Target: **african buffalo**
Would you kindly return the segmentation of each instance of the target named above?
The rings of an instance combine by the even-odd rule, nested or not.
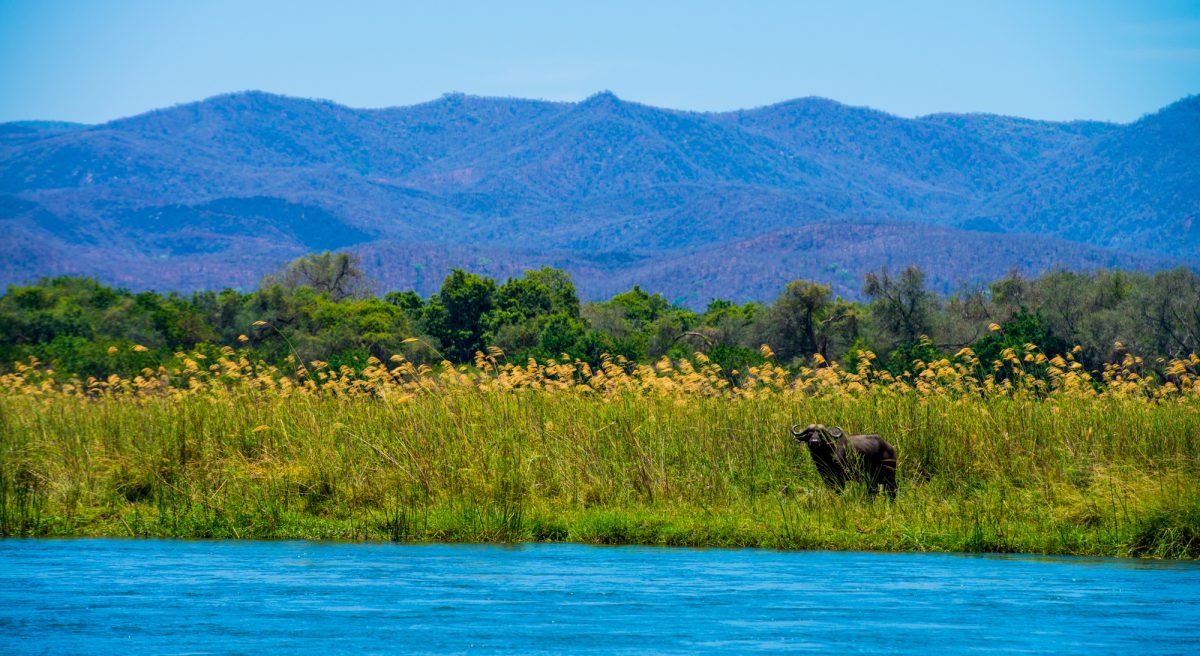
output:
[[[882,485],[891,498],[895,499],[897,493],[896,474],[896,452],[893,446],[878,435],[846,435],[840,428],[814,424],[802,430],[796,425],[791,428],[795,441],[807,444],[814,463],[827,484],[840,490],[848,480],[861,481],[866,477],[870,496],[874,498],[878,486]]]

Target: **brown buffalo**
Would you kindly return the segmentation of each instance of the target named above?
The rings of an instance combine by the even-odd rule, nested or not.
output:
[[[872,500],[881,484],[891,498],[895,499],[897,493],[896,472],[896,452],[893,446],[878,435],[846,435],[840,428],[814,424],[798,431],[799,425],[793,426],[791,430],[796,442],[807,444],[812,459],[826,483],[838,490],[842,489],[847,481],[866,481]]]

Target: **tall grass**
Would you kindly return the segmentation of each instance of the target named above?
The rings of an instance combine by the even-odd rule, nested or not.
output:
[[[133,379],[65,380],[33,362],[0,379],[0,535],[128,535],[472,541],[568,540],[581,542],[851,549],[984,551],[1195,558],[1200,555],[1200,358],[1169,364],[1167,381],[1144,375],[1134,358],[1093,378],[1068,359],[1046,360],[1032,346],[984,368],[966,351],[940,362],[919,363],[916,374],[896,379],[864,358],[853,372],[831,364],[790,374],[773,364],[736,373],[722,371],[704,359],[649,366],[610,361],[595,370],[580,362],[510,364],[495,352],[478,358],[474,368],[417,367],[398,357],[359,372],[312,363],[284,373],[231,352],[212,364],[189,353]],[[818,422],[885,436],[899,451],[900,498],[872,502],[863,488],[836,493],[823,485],[804,448],[790,441],[789,425]]]

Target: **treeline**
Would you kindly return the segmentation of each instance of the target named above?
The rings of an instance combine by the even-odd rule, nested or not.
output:
[[[217,352],[230,345],[282,366],[314,360],[362,368],[372,356],[384,360],[396,353],[416,362],[472,363],[475,352],[499,349],[512,361],[567,357],[597,363],[605,353],[644,363],[664,356],[682,359],[701,351],[728,372],[763,362],[767,356],[789,366],[836,360],[851,365],[867,350],[880,355],[881,363],[896,374],[911,368],[914,360],[931,361],[970,346],[986,365],[1007,349],[1035,343],[1048,358],[1075,349],[1075,359],[1092,369],[1136,355],[1152,370],[1200,350],[1200,276],[1184,268],[1150,274],[1112,270],[1086,274],[1059,270],[1032,279],[1016,274],[944,298],[929,291],[919,268],[869,274],[863,285],[864,303],[834,297],[829,286],[800,280],[789,283],[773,302],[740,304],[714,299],[702,313],[686,309],[636,287],[605,302],[581,303],[568,273],[547,267],[504,282],[455,269],[429,299],[407,290],[374,297],[354,255],[327,252],[297,259],[249,294],[233,290],[196,292],[189,296],[113,289],[88,278],[47,278],[32,286],[10,286],[0,300],[0,361],[6,369],[33,356],[59,372],[95,376],[132,373],[168,363],[180,351]]]

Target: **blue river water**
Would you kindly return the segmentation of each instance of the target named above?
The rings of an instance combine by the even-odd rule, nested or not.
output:
[[[509,546],[82,539],[76,540],[8,540],[0,540],[0,653],[343,653],[694,653],[698,652],[959,653],[1200,654],[1200,563],[1025,557],[620,547],[544,544]]]

